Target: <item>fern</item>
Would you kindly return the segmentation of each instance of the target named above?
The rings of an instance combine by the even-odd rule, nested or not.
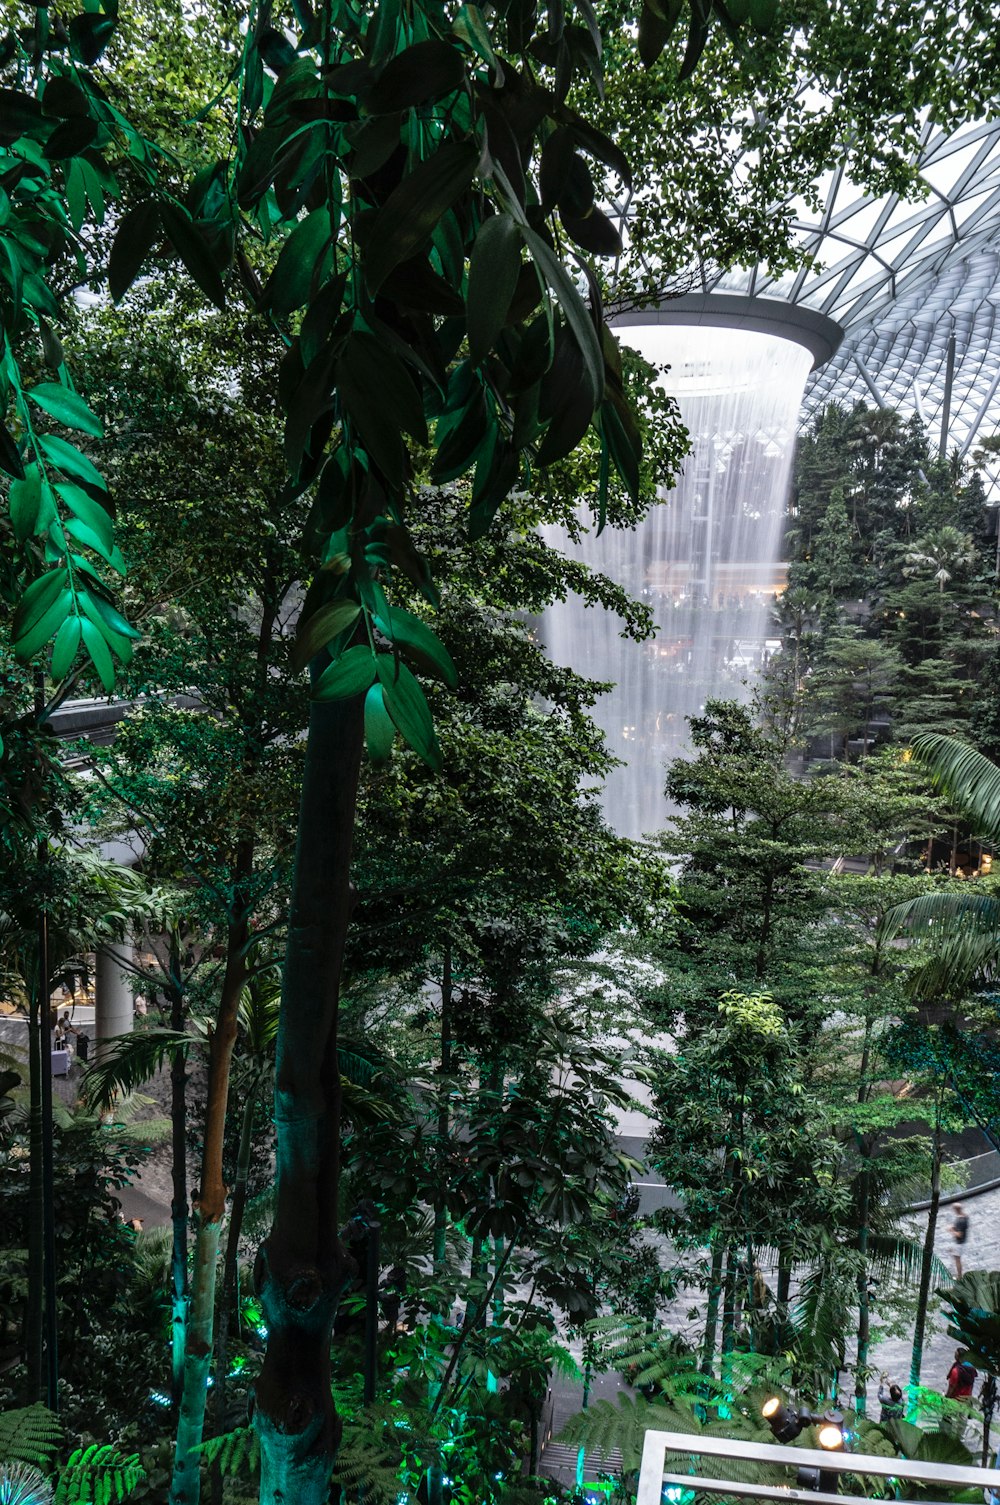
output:
[[[0,1463],[0,1505],[52,1505],[52,1487],[38,1470],[22,1463]]]
[[[623,1393],[618,1396],[618,1405],[606,1400],[595,1400],[589,1408],[568,1419],[557,1440],[606,1458],[617,1452],[621,1454],[623,1471],[627,1473],[640,1465],[645,1433],[649,1429],[690,1431],[692,1423],[689,1417],[686,1425],[678,1426],[674,1410],[661,1402],[651,1402],[639,1396],[633,1398]]]
[[[201,1443],[197,1450],[207,1463],[217,1468],[221,1475],[250,1473],[255,1475],[259,1469],[260,1459],[259,1440],[256,1432],[251,1427],[241,1427]]]
[[[10,1410],[0,1416],[0,1459],[5,1463],[22,1463],[44,1474],[50,1473],[63,1440],[62,1428],[56,1416],[42,1404],[36,1403],[28,1407]]]
[[[128,1496],[145,1476],[137,1455],[122,1455],[114,1445],[93,1445],[75,1450],[59,1475],[54,1505],[114,1505]]]
[[[605,1400],[597,1400],[586,1410],[568,1419],[557,1440],[608,1457],[617,1450],[621,1454],[623,1474],[639,1469],[646,1431],[652,1429],[692,1435],[693,1447],[698,1436],[712,1435],[757,1441],[770,1440],[770,1432],[757,1416],[744,1415],[736,1410],[721,1423],[716,1418],[702,1425],[690,1404],[674,1404],[619,1394],[617,1405]],[[787,1474],[780,1468],[752,1463],[730,1457],[700,1456],[693,1465],[689,1454],[667,1454],[666,1464],[670,1471],[696,1473],[709,1478],[727,1478],[745,1482],[787,1484]]]
[[[401,1494],[400,1478],[404,1462],[396,1428],[399,1421],[399,1412],[387,1407],[375,1405],[361,1410],[345,1420],[345,1426],[333,1474],[333,1482],[340,1487],[342,1500],[350,1501],[357,1498],[363,1488],[365,1505],[395,1505]]]

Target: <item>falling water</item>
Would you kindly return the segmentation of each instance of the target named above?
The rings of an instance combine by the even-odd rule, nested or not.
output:
[[[687,717],[698,714],[710,696],[747,699],[764,660],[774,647],[771,619],[776,597],[784,587],[781,544],[798,409],[812,361],[809,351],[791,340],[769,334],[699,326],[659,325],[623,329],[622,339],[652,361],[671,364],[664,384],[677,399],[693,445],[678,482],[634,532],[607,530],[574,546],[560,529],[548,529],[546,539],[606,573],[651,607],[658,628],[654,639],[641,645],[620,637],[619,621],[572,598],[546,611],[543,632],[552,658],[598,680],[614,681],[615,687],[598,705],[596,714],[613,750],[626,764],[609,775],[605,795],[606,816],[620,833],[635,837],[662,827],[668,811],[663,792],[665,765],[686,750]]]

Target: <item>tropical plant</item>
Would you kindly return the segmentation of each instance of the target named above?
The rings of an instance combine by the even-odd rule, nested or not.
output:
[[[1000,1375],[1000,1271],[972,1270],[940,1291],[949,1325],[948,1333],[958,1341],[975,1367],[993,1375]]]
[[[904,931],[920,943],[920,965],[911,973],[910,988],[917,998],[929,1000],[936,997],[962,997],[975,985],[990,981],[1000,957],[1000,903],[988,882],[980,881],[957,892],[929,893],[912,899],[888,912],[884,926],[887,940]],[[981,841],[1000,841],[1000,768],[972,746],[957,738],[936,733],[923,733],[913,740],[912,755],[963,813]]]

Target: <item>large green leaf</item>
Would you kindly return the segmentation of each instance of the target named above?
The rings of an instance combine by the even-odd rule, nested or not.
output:
[[[436,771],[441,767],[441,755],[433,725],[433,720],[423,690],[413,674],[404,664],[387,656],[380,656],[377,662],[378,676],[382,686],[386,708],[405,740],[429,767]]]
[[[416,168],[393,190],[368,229],[364,262],[366,279],[370,290],[375,293],[392,269],[415,254],[429,237],[443,216],[469,186],[475,175],[480,158],[480,148],[473,141],[453,141],[442,146]]]
[[[85,615],[98,631],[110,649],[123,663],[128,664],[133,656],[133,639],[137,634],[125,624],[128,629],[127,635],[120,633],[109,621],[100,608],[107,606],[100,597],[88,590],[80,590],[78,600]]]
[[[43,451],[52,462],[67,474],[72,476],[86,484],[106,492],[107,484],[95,465],[73,445],[59,436],[47,434],[40,437],[40,444]]]
[[[16,442],[4,424],[0,421],[0,468],[8,475],[16,479],[24,478],[24,465]]]
[[[110,651],[103,635],[95,624],[84,616],[80,621],[84,646],[94,665],[104,689],[109,695],[113,693],[115,685],[115,671]]]
[[[21,637],[49,608],[61,589],[67,583],[64,569],[61,565],[51,569],[31,582],[24,591],[14,615],[12,630],[15,638]]]
[[[271,307],[275,312],[287,314],[304,305],[310,298],[313,273],[331,238],[331,221],[329,208],[324,205],[315,209],[297,226],[284,245],[261,299],[263,307]]]
[[[34,97],[16,90],[8,89],[0,89],[0,145],[10,145],[23,135],[28,134],[42,122],[42,107]]]
[[[27,662],[54,634],[68,615],[73,605],[74,597],[71,589],[65,588],[30,627],[25,628],[22,635],[15,638],[15,655],[20,662]]]
[[[163,202],[159,208],[164,231],[195,283],[215,306],[221,309],[225,308],[225,292],[221,278],[206,241],[186,209],[179,205]]]
[[[360,613],[360,606],[353,600],[343,599],[327,603],[314,612],[305,620],[300,620],[291,657],[292,666],[300,670],[323,648],[356,621]]]
[[[388,618],[379,613],[375,618],[376,625],[383,634],[394,642],[412,651],[415,657],[452,688],[456,688],[458,681],[457,671],[450,655],[436,635],[424,621],[400,607],[390,607],[388,611]]]
[[[53,679],[58,682],[64,678],[72,666],[81,641],[81,630],[80,619],[75,615],[67,618],[58,631],[53,648],[50,672]]]
[[[522,226],[522,233],[529,251],[551,290],[555,293],[564,316],[580,349],[594,408],[600,403],[604,388],[604,364],[599,337],[586,306],[563,265],[543,238],[527,226]]]
[[[58,383],[42,383],[26,390],[26,394],[34,403],[66,426],[98,438],[103,437],[103,425],[81,396]]]
[[[15,538],[22,544],[34,534],[38,522],[42,500],[42,476],[37,466],[31,465],[23,479],[13,481],[9,487],[8,506]]]
[[[314,698],[321,701],[354,697],[367,690],[376,677],[376,663],[370,646],[362,644],[348,649],[340,658],[326,668],[318,681],[314,691]]]
[[[340,398],[365,447],[383,472],[395,484],[401,483],[404,457],[400,431],[404,430],[424,444],[427,438],[421,395],[402,361],[369,333],[355,329],[347,340],[336,367],[336,383]]]
[[[134,281],[154,244],[160,229],[159,207],[155,200],[147,200],[130,210],[122,219],[113,244],[109,261],[109,287],[113,301],[119,302]]]
[[[485,220],[478,231],[470,260],[467,299],[467,323],[470,358],[476,365],[486,359],[506,321],[521,270],[521,231],[511,215],[497,214]]]
[[[460,50],[443,40],[429,39],[406,48],[387,64],[376,83],[365,98],[365,106],[370,114],[390,114],[434,100],[461,89],[465,81],[465,64]]]
[[[113,525],[108,512],[78,485],[57,481],[55,489],[58,494],[80,520],[95,534],[100,538],[110,558],[110,551],[114,548]]]
[[[386,710],[382,684],[371,685],[366,696],[364,711],[364,723],[366,744],[369,755],[374,763],[379,764],[384,763],[389,757],[396,734],[396,726]]]

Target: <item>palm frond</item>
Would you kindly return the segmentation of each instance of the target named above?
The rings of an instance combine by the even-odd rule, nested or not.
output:
[[[167,1117],[160,1116],[116,1124],[115,1138],[122,1143],[150,1146],[167,1142],[171,1138],[172,1128],[171,1120]]]
[[[873,1270],[880,1278],[895,1276],[905,1282],[916,1282],[919,1277],[923,1251],[921,1241],[900,1235],[886,1235],[871,1230],[868,1237],[868,1257]]]
[[[927,892],[887,909],[879,927],[879,937],[882,942],[892,941],[905,931],[915,939],[934,940],[941,934],[950,935],[964,928],[974,928],[984,935],[990,934],[1000,937],[1000,899],[993,895],[966,888],[963,892],[947,891]]]
[[[972,1270],[939,1291],[944,1303],[949,1335],[957,1339],[969,1353],[976,1367],[1000,1376],[1000,1271]]]
[[[914,757],[929,773],[934,783],[956,802],[981,834],[989,839],[1000,839],[1000,768],[973,747],[954,737],[929,732],[921,734],[914,739],[912,747]]]
[[[907,980],[908,991],[917,999],[929,999],[941,995],[961,995],[994,973],[1000,956],[1000,900],[990,893],[967,892],[938,892],[921,895],[887,911],[880,926],[880,938],[885,944],[906,933],[921,960]]]
[[[178,1052],[187,1053],[198,1041],[188,1033],[156,1027],[116,1037],[110,1043],[110,1049],[103,1058],[87,1068],[84,1086],[84,1095],[89,1106],[97,1112],[110,1107],[118,1096],[132,1092],[146,1083]]]

